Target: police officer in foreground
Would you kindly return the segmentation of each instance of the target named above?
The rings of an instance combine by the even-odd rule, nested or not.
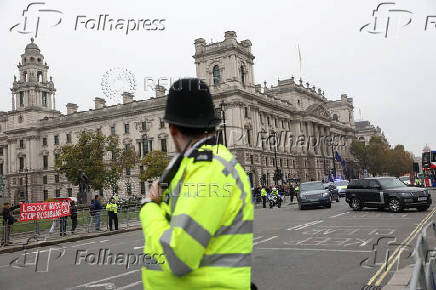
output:
[[[251,197],[249,180],[240,164],[225,146],[217,144],[215,138],[215,128],[219,123],[215,115],[214,106],[207,85],[198,79],[182,79],[175,82],[169,90],[164,120],[169,123],[169,130],[178,153],[173,159],[159,180],[153,183],[145,198],[140,214],[145,240],[144,252],[156,258],[155,263],[145,264],[142,270],[144,289],[250,289],[251,257],[253,242],[253,219],[254,209]]]

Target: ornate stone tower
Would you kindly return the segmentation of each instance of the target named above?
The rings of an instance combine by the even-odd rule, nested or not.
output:
[[[254,90],[254,84],[253,63],[254,57],[251,51],[251,44],[250,40],[237,41],[236,32],[228,30],[225,34],[225,38],[222,42],[206,44],[205,40],[201,38],[195,40],[195,55],[193,56],[195,60],[197,77],[206,81],[210,86],[212,90],[228,87],[235,87],[248,90]]]
[[[45,112],[55,110],[55,89],[51,77],[49,81],[47,75],[49,66],[44,61],[44,57],[35,43],[33,38],[31,38],[31,43],[27,44],[25,49],[25,53],[21,55],[21,61],[18,65],[19,73],[19,79],[18,82],[15,76],[12,89],[12,111],[19,112],[28,111],[28,110]]]

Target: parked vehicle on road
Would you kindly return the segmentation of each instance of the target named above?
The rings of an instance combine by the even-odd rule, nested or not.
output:
[[[397,178],[393,177],[377,177],[375,178],[369,178],[352,180],[348,186],[346,192],[346,201],[352,209],[358,211],[365,207],[376,208],[387,208],[394,212],[399,212],[406,208],[415,208],[419,211],[424,211],[428,209],[432,202],[431,196],[426,188],[413,187],[409,187]]]
[[[349,183],[349,181],[347,180],[336,180],[338,181],[334,181],[334,183],[338,191],[340,197],[345,197],[346,190]]]
[[[298,201],[299,208],[302,209],[306,208],[310,206],[323,206],[329,208],[331,207],[331,195],[328,189],[326,189],[321,181],[315,181],[311,182],[306,182],[301,184],[299,188]]]
[[[410,176],[403,176],[399,177],[400,182],[401,181],[408,186],[412,184],[411,183]]]
[[[333,184],[335,183],[329,182],[331,183],[324,183],[324,188],[328,190],[330,194],[332,202],[334,199],[337,202],[339,202],[339,193],[337,187]]]

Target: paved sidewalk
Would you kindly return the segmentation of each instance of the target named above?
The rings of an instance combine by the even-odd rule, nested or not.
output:
[[[407,289],[408,286],[413,272],[414,264],[412,264],[398,271],[393,275],[391,279],[383,289],[384,290],[400,290]]]

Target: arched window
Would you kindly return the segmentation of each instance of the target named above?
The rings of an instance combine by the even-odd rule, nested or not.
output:
[[[242,84],[245,85],[245,75],[244,66],[241,65],[240,69],[241,81]]]
[[[42,104],[43,106],[47,106],[47,92],[42,92]]]
[[[363,136],[362,136],[360,137],[359,138],[360,143],[361,142],[365,142],[365,140]]]
[[[221,75],[218,65],[215,65],[213,68],[213,81],[214,85],[219,85],[221,81]]]
[[[23,78],[24,82],[27,82],[28,80],[27,73],[25,70],[23,73]]]
[[[37,73],[37,81],[40,83],[42,83],[42,73],[43,72],[39,71]]]
[[[337,114],[333,114],[333,120],[335,121],[339,121],[338,116]]]

